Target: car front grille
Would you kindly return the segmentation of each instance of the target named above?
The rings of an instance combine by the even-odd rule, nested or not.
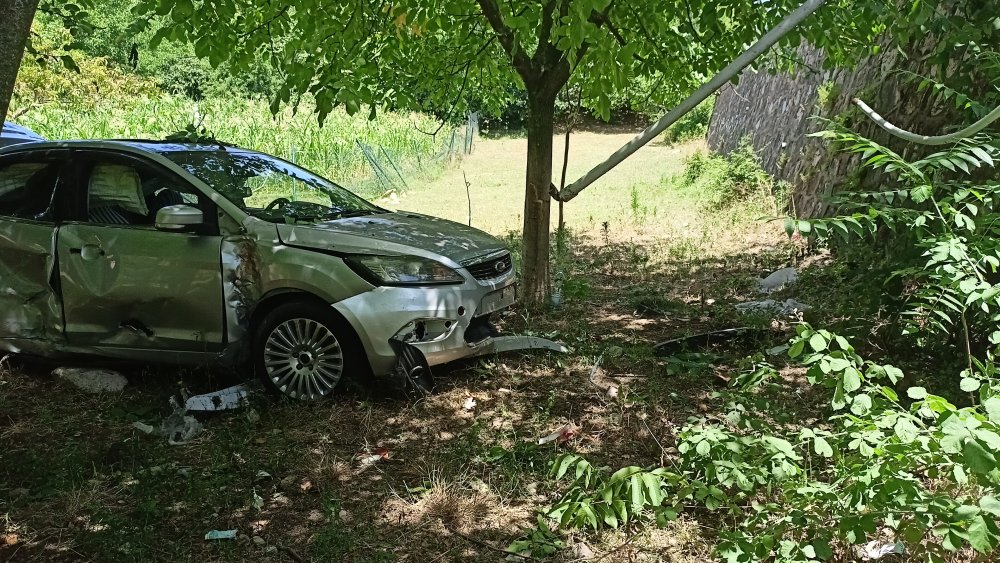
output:
[[[487,259],[486,260],[465,265],[469,272],[478,280],[485,280],[492,279],[503,276],[512,270],[513,266],[513,262],[510,253],[504,253],[504,254]]]

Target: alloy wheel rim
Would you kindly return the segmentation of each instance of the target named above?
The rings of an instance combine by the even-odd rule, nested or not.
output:
[[[296,318],[285,321],[273,329],[265,342],[264,351],[264,363],[268,378],[281,392],[291,397],[304,400],[315,400],[329,395],[337,385],[343,373],[343,351],[335,335],[323,324],[311,319]]]

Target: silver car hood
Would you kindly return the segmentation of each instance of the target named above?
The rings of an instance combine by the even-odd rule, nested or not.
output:
[[[460,264],[469,260],[504,249],[504,244],[498,239],[480,230],[448,220],[407,212],[398,212],[340,219],[315,224],[277,225],[279,235],[283,243],[304,247],[343,252],[396,253],[410,253],[409,248],[423,251],[414,254],[431,254],[444,256]]]

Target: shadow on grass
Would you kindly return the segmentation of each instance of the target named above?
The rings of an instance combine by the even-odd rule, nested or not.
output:
[[[427,399],[411,402],[351,391],[320,405],[260,398],[244,411],[201,416],[206,431],[189,444],[175,447],[132,428],[133,421],[155,424],[170,411],[166,400],[182,386],[197,394],[238,382],[239,375],[161,366],[119,366],[131,380],[123,394],[87,396],[48,375],[50,365],[30,363],[0,373],[0,515],[0,558],[12,560],[239,561],[250,559],[364,561],[423,560],[502,560],[494,548],[504,548],[534,521],[534,512],[557,498],[560,485],[547,478],[547,463],[561,452],[574,451],[611,467],[670,463],[675,430],[691,416],[719,417],[723,407],[713,393],[739,368],[741,359],[787,340],[788,325],[766,317],[748,318],[733,312],[732,303],[757,298],[756,279],[795,258],[784,252],[763,249],[719,257],[674,254],[667,248],[576,241],[565,265],[562,307],[539,314],[516,309],[496,320],[505,333],[537,334],[562,340],[572,347],[570,355],[515,353],[436,368],[438,391]],[[685,538],[665,548],[652,528],[626,548],[639,559],[665,554],[676,561],[703,561],[716,524],[710,517],[680,534],[680,523],[663,532]],[[751,339],[716,343],[704,349],[680,350],[670,358],[656,357],[651,344],[669,338],[747,324],[763,328]],[[567,441],[538,445],[537,440],[571,421],[581,429]],[[237,540],[205,541],[204,534],[211,529],[239,531]],[[610,534],[590,540],[598,550],[611,550],[617,540]],[[788,408],[811,408],[802,400]]]

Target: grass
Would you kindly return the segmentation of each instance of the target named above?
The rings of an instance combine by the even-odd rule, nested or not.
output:
[[[757,276],[797,262],[801,249],[784,239],[780,225],[732,220],[733,211],[714,212],[681,179],[685,156],[700,149],[699,143],[650,148],[566,206],[570,229],[562,307],[542,314],[515,309],[497,319],[505,332],[551,336],[573,347],[569,355],[511,354],[437,368],[438,392],[414,404],[351,391],[324,405],[304,405],[260,398],[249,411],[201,417],[206,431],[187,446],[170,446],[131,427],[136,420],[154,424],[170,412],[166,400],[182,386],[199,393],[231,384],[232,375],[159,366],[120,366],[131,382],[122,395],[86,396],[48,374],[50,366],[25,365],[0,372],[0,546],[0,560],[235,561],[265,558],[281,561],[478,561],[503,559],[499,553],[535,522],[535,511],[556,499],[560,486],[547,477],[547,463],[562,451],[577,451],[601,466],[669,464],[674,433],[687,419],[721,410],[713,391],[749,355],[784,341],[783,327],[665,358],[655,356],[651,344],[668,338],[752,322],[770,327],[769,321],[741,318],[731,304],[754,296]],[[461,169],[473,184],[474,224],[499,234],[518,226],[515,216],[521,200],[523,139],[483,140],[461,167],[414,188],[402,198],[402,207],[460,219],[466,209]],[[571,561],[573,545],[582,541],[607,560],[702,562],[710,558],[717,517],[693,511],[667,526],[562,536],[567,546],[553,560]],[[573,139],[571,178],[618,146],[629,136],[588,133]],[[567,443],[538,445],[535,441],[570,421],[582,430]],[[204,541],[206,531],[238,529],[237,540]],[[359,460],[382,447],[389,457],[364,470]],[[738,217],[757,217],[762,209],[739,207]]]
[[[142,138],[161,139],[193,123],[201,123],[217,138],[226,142],[279,156],[299,164],[365,195],[379,195],[394,187],[398,190],[407,182],[435,175],[460,151],[464,130],[445,128],[434,137],[421,131],[435,131],[438,125],[431,117],[420,114],[381,113],[374,122],[359,113],[351,117],[341,109],[331,113],[321,128],[307,103],[297,112],[287,109],[272,117],[265,100],[245,100],[237,104],[230,99],[210,99],[198,102],[158,93],[147,93],[124,99],[101,99],[95,102],[44,105],[28,110],[18,121],[49,139]],[[359,142],[370,147],[372,156],[384,172],[381,184]]]

